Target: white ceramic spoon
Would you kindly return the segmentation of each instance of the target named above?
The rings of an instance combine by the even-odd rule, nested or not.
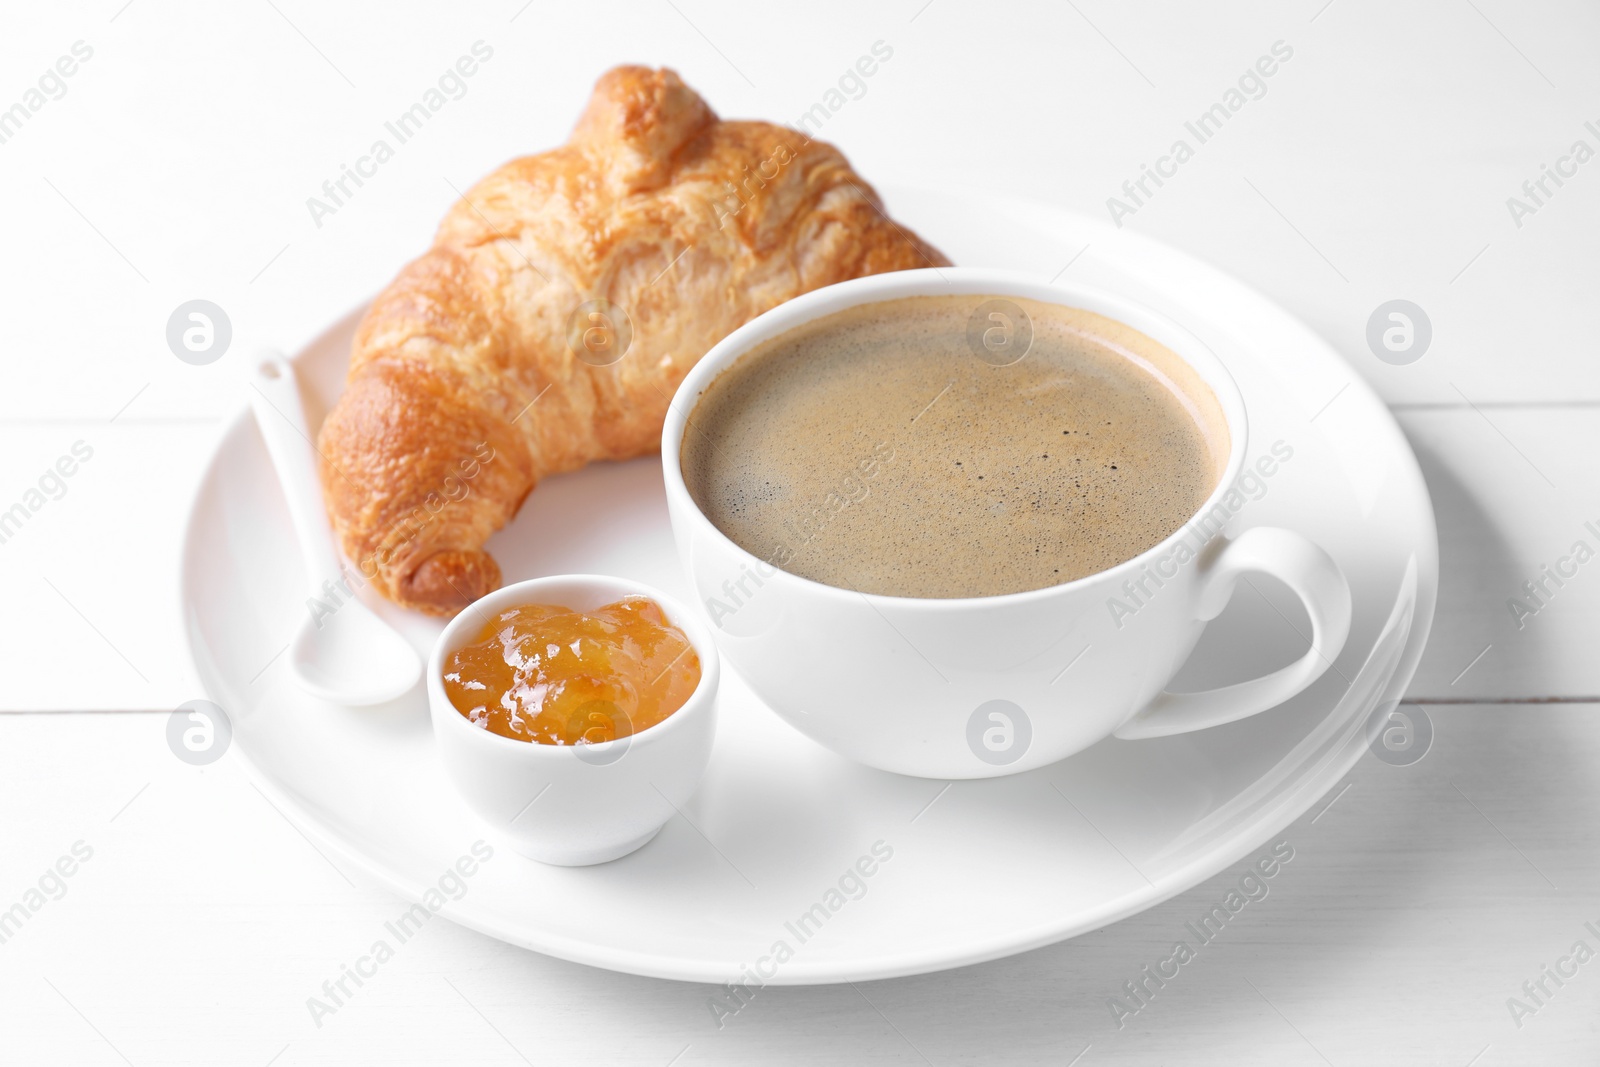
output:
[[[331,611],[309,608],[290,649],[290,668],[299,686],[315,697],[346,705],[373,705],[394,699],[411,690],[421,676],[421,659],[410,643],[368,609],[354,595],[334,547],[333,535],[325,510],[313,447],[293,365],[276,353],[261,356],[250,378],[252,407],[285,496],[308,575],[309,595]]]

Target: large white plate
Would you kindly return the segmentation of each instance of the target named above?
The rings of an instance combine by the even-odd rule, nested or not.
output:
[[[574,961],[651,976],[724,983],[761,961],[768,983],[805,984],[892,977],[967,964],[1058,941],[1129,916],[1202,881],[1271,839],[1341,778],[1365,751],[1364,720],[1377,703],[1400,697],[1421,655],[1437,593],[1437,537],[1429,499],[1413,454],[1380,400],[1318,336],[1247,286],[1176,251],[1106,224],[1039,205],[949,192],[896,190],[887,197],[894,213],[962,264],[1062,273],[1117,290],[1165,310],[1209,342],[1235,375],[1250,405],[1252,456],[1281,439],[1295,450],[1240,518],[1296,527],[1321,540],[1350,577],[1356,611],[1349,642],[1333,668],[1302,697],[1258,717],[1188,736],[1133,742],[1107,741],[1062,763],[1011,778],[946,784],[867,770],[819,748],[762,706],[733,671],[724,672],[720,732],[701,791],[649,846],[620,861],[583,870],[546,867],[499,847],[442,914],[504,940]],[[234,746],[262,787],[316,842],[416,900],[480,838],[495,842],[453,795],[436,760],[422,692],[378,710],[322,705],[296,690],[279,655],[304,612],[302,565],[256,426],[243,415],[226,431],[192,506],[182,592],[190,648],[209,693],[234,719]],[[539,486],[514,524],[490,542],[509,580],[556,572],[601,572],[636,578],[688,599],[669,533],[658,460],[595,466]],[[1210,629],[1175,687],[1200,688],[1258,673],[1301,654],[1304,614],[1287,591],[1255,579]],[[341,388],[355,313],[298,354],[316,420]],[[440,626],[376,604],[424,649]],[[859,882],[845,876],[876,845],[893,856]]]

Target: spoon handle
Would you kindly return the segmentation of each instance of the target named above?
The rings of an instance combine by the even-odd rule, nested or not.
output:
[[[280,483],[308,573],[308,585],[314,594],[320,594],[324,581],[340,581],[343,572],[323,500],[316,457],[293,365],[277,353],[262,354],[252,372],[250,397],[255,417]]]

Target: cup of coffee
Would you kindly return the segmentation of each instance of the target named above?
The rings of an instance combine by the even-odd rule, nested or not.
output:
[[[1108,737],[1147,738],[1216,726],[1270,709],[1310,686],[1340,653],[1350,628],[1349,583],[1328,554],[1298,531],[1247,524],[1236,505],[1236,483],[1287,457],[1250,451],[1244,398],[1224,366],[1199,339],[1157,312],[1107,292],[992,270],[947,268],[875,275],[816,290],[764,313],[718,343],[684,379],[664,423],[662,457],[671,522],[682,561],[723,653],[764,702],[804,734],[850,759],[897,773],[947,779],[1008,775],[1057,761]],[[1287,667],[1219,689],[1175,694],[1165,690],[1244,574],[1273,575],[1302,599],[1313,629],[1310,651]]]

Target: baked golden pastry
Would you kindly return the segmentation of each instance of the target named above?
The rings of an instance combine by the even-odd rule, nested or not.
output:
[[[500,584],[500,568],[482,546],[515,512],[540,479],[602,459],[624,459],[656,451],[667,405],[686,372],[717,341],[754,316],[807,290],[863,275],[949,263],[942,255],[886,216],[876,195],[835,148],[778,125],[722,120],[671,71],[621,66],[603,75],[567,146],[508,163],[475,186],[446,216],[428,253],[409,264],[369,308],[354,341],[347,387],[318,435],[325,495],[332,524],[346,556],[390,600],[434,614],[451,614]]]

